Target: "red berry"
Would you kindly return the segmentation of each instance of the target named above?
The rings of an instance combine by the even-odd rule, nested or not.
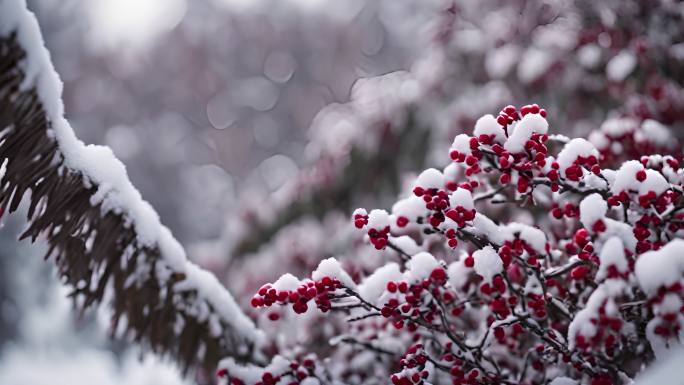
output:
[[[647,174],[645,170],[641,170],[636,173],[636,178],[639,182],[643,182],[647,178]]]
[[[437,268],[436,268],[432,271],[430,276],[433,280],[438,281],[444,281],[446,278],[446,273],[444,269],[440,267],[439,267]]]
[[[584,278],[589,272],[590,271],[589,267],[583,265],[573,268],[570,274],[572,279],[576,280],[580,280]]]

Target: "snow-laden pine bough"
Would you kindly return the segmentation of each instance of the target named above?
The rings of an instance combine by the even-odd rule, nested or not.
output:
[[[680,168],[681,154],[647,156],[607,166],[618,159],[617,142],[656,148],[668,131],[653,121],[636,122],[627,135],[616,130],[611,122],[589,140],[550,135],[546,111],[535,104],[518,109],[508,105],[496,117],[488,114],[476,122],[473,135],[456,135],[450,150],[451,164],[442,171],[428,168],[417,177],[412,193],[388,211],[356,209],[352,220],[377,250],[393,249],[398,259],[355,281],[333,257],[323,261],[307,280],[288,275],[260,288],[251,301],[255,308],[281,307],[270,319],[318,310],[324,313],[343,313],[348,329],[329,341],[340,350],[354,348],[361,360],[335,352],[323,359],[297,350],[278,355],[268,367],[242,366],[229,359],[222,362],[219,374],[234,384],[341,383],[385,383],[388,379],[395,385],[426,384],[629,384],[642,369],[682,341],[684,317],[684,199],[682,195],[684,169]]]
[[[160,222],[157,214],[130,183],[125,168],[106,147],[85,145],[77,139],[65,118],[61,97],[62,86],[42,41],[36,18],[27,10],[25,0],[0,0],[0,159],[4,161],[0,198],[1,210],[15,211],[24,197],[28,200],[28,227],[22,237],[34,240],[43,236],[50,247],[47,256],[55,260],[64,281],[73,288],[73,296],[82,309],[103,301],[111,301],[113,313],[112,331],[122,330],[154,351],[175,357],[184,369],[202,367],[213,370],[220,358],[231,356],[239,360],[253,359],[252,354],[262,335],[215,277],[187,260],[183,248]]]

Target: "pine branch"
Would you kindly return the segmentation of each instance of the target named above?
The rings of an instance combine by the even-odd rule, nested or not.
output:
[[[73,161],[93,154],[83,150],[103,150],[95,147],[86,148],[75,136],[62,116],[61,101],[48,99],[61,97],[57,86],[55,94],[45,93],[43,88],[59,84],[40,37],[35,17],[25,9],[24,1],[0,1],[0,159],[9,161],[0,188],[0,207],[8,212],[15,212],[23,198],[28,198],[28,227],[21,237],[34,241],[40,237],[46,239],[49,249],[46,258],[53,257],[63,279],[84,309],[105,301],[111,301],[114,332],[119,326],[143,346],[176,359],[184,370],[203,368],[213,370],[221,357],[232,356],[239,360],[249,360],[261,334],[214,276],[188,261],[180,245],[158,221],[158,217],[127,180],[123,166],[108,151],[103,151],[115,168],[113,181],[101,180],[102,174],[87,174],[88,164],[79,170]],[[130,199],[107,200],[116,194]],[[66,144],[82,145],[69,148]],[[102,165],[91,165],[93,170]]]

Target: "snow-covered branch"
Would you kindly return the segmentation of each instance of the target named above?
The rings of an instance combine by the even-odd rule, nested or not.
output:
[[[64,116],[64,108],[61,100],[62,86],[43,43],[35,16],[28,11],[24,0],[1,0],[0,8],[0,158],[7,161],[0,192],[0,205],[9,212],[16,210],[23,198],[29,198],[29,225],[22,237],[45,238],[49,246],[48,256],[54,259],[65,282],[72,287],[77,302],[85,308],[102,301],[111,301],[113,313],[113,331],[125,330],[134,338],[157,352],[170,354],[186,369],[199,366],[213,369],[220,358],[231,356],[241,359],[251,357],[255,346],[259,344],[261,333],[239,307],[230,294],[213,275],[189,261],[181,245],[161,223],[157,214],[130,182],[124,166],[107,147],[86,145],[77,138]]]

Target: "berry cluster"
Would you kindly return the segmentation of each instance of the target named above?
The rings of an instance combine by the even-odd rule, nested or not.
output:
[[[661,287],[656,296],[651,299],[651,306],[654,310],[653,333],[667,339],[672,338],[677,338],[684,325],[684,320],[682,316],[684,313],[684,291],[682,283],[678,282],[666,287]]]
[[[317,281],[306,281],[294,290],[278,290],[269,283],[261,287],[256,295],[251,299],[251,304],[254,308],[263,307],[269,307],[274,304],[285,305],[291,305],[295,313],[300,314],[305,313],[308,309],[308,301],[315,300],[316,306],[323,312],[328,312],[331,308],[330,293],[344,287],[339,280],[325,276]],[[277,320],[277,317],[272,317],[271,320]]]
[[[279,384],[298,385],[303,382],[308,378],[316,379],[316,375],[315,371],[317,366],[315,358],[312,357],[299,360],[293,360],[284,368],[265,369],[260,376],[260,380],[255,382],[241,379],[239,375],[231,373],[229,369],[224,368],[217,370],[217,376],[221,378],[227,378],[230,385],[245,385],[249,384],[260,385],[274,385]]]
[[[422,322],[429,324],[435,322],[438,316],[439,309],[436,300],[450,308],[456,299],[456,294],[447,284],[447,273],[443,268],[439,267],[433,270],[428,278],[414,284],[410,284],[406,281],[389,281],[386,286],[388,298],[380,309],[381,315],[391,321],[395,328],[400,329],[406,326],[409,332],[417,330],[417,324]]]
[[[415,344],[409,348],[400,360],[399,364],[401,371],[391,375],[390,379],[393,385],[405,385],[424,384],[430,373],[426,369],[426,365],[428,357],[423,348],[423,344]]]
[[[254,306],[292,305],[296,312],[306,311],[308,301],[315,299],[320,310],[345,312],[360,335],[344,338],[382,354],[391,354],[374,342],[389,337],[410,345],[408,352],[398,360],[399,372],[391,374],[392,384],[411,385],[433,381],[432,370],[440,385],[446,377],[453,384],[546,383],[550,375],[564,375],[592,385],[622,384],[614,359],[651,360],[633,355],[635,351],[646,352],[655,335],[666,345],[678,339],[684,322],[683,271],[674,261],[669,272],[653,274],[652,267],[639,269],[644,257],[663,263],[679,258],[677,241],[684,222],[684,171],[673,156],[651,156],[625,162],[614,170],[604,167],[603,155],[588,140],[548,136],[545,110],[534,104],[518,109],[508,105],[497,115],[477,120],[474,137],[462,134],[455,138],[449,153],[453,162],[442,172],[430,168],[419,175],[409,196],[393,206],[392,211],[359,209],[353,213],[354,226],[365,231],[375,249],[391,248],[382,257],[397,257],[398,264],[359,280],[358,290],[331,278],[301,283],[295,290],[279,291],[266,284],[253,299]],[[485,212],[503,203],[511,203],[498,211],[497,223]],[[518,215],[514,207],[531,207],[528,215]]]

